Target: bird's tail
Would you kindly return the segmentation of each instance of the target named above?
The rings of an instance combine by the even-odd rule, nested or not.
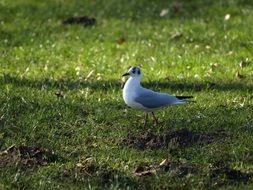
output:
[[[182,104],[190,101],[191,102],[195,102],[193,101],[189,100],[193,98],[193,96],[176,96],[177,99],[179,99],[179,104],[182,103]]]
[[[176,98],[180,100],[184,100],[193,98],[193,96],[176,96]]]

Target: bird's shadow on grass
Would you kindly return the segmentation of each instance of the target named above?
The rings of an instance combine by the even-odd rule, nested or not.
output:
[[[121,89],[121,84],[120,79],[100,80],[91,81],[68,79],[69,78],[57,79],[51,79],[47,78],[41,79],[33,79],[22,77],[13,76],[8,74],[4,75],[0,78],[0,84],[6,85],[7,84],[11,84],[17,87],[27,87],[41,89],[52,89],[73,90],[87,88],[94,90],[98,90],[109,91],[113,89]],[[253,92],[253,85],[240,80],[225,81],[202,81],[180,80],[171,81],[159,80],[155,80],[150,82],[144,82],[141,84],[145,87],[150,88],[155,90],[158,89],[169,89],[173,90],[197,92],[204,90],[230,91]]]

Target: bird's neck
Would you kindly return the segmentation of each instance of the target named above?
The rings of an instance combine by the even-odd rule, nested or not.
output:
[[[127,81],[124,87],[124,89],[133,89],[131,90],[138,88],[142,87],[141,86],[140,83],[141,77],[139,76],[137,77],[130,77]]]

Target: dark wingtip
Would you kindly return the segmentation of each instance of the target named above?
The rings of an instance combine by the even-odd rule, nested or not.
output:
[[[189,99],[193,98],[193,96],[176,96],[176,98],[178,98],[180,100]]]

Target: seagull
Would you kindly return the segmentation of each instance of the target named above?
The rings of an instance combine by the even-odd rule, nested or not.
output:
[[[145,113],[144,127],[146,126],[148,118],[148,113],[152,112],[151,113],[153,117],[155,124],[158,125],[158,120],[155,115],[154,111],[166,106],[172,105],[183,104],[187,102],[190,98],[193,98],[193,96],[175,96],[165,93],[156,92],[149,89],[144,88],[140,83],[142,73],[140,67],[136,66],[133,66],[124,74],[121,76],[127,76],[129,75],[130,77],[125,84],[123,90],[123,97],[124,101],[129,107],[140,110],[143,110]]]

